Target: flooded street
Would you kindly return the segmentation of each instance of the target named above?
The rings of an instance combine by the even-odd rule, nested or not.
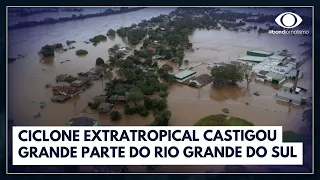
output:
[[[106,34],[109,28],[115,29],[155,17],[161,14],[169,14],[174,8],[148,8],[128,13],[66,22],[50,25],[46,25],[30,28],[11,30],[9,34],[9,57],[16,57],[19,53],[27,56],[8,65],[9,73],[8,79],[9,89],[9,118],[14,119],[17,125],[44,125],[61,126],[71,118],[83,113],[84,116],[91,117],[99,120],[99,125],[146,125],[153,121],[152,115],[142,119],[139,115],[125,116],[118,122],[112,122],[107,114],[94,114],[82,111],[94,97],[103,93],[103,85],[102,81],[96,81],[94,85],[78,97],[61,104],[51,102],[52,93],[51,88],[46,89],[45,84],[55,84],[55,77],[60,74],[67,74],[76,75],[80,72],[85,72],[95,66],[96,58],[101,57],[105,60],[109,58],[108,49],[115,44],[126,45],[121,38],[110,39],[95,46],[83,42],[98,34]],[[299,131],[302,124],[301,120],[304,107],[291,107],[286,104],[277,102],[273,97],[276,91],[272,86],[254,82],[250,84],[249,92],[247,92],[245,81],[236,87],[212,88],[211,84],[199,89],[192,88],[181,84],[175,84],[170,87],[168,99],[169,110],[173,113],[169,125],[191,126],[204,116],[221,113],[222,108],[228,108],[231,115],[246,119],[257,125],[280,125],[286,130]],[[298,45],[312,38],[308,36],[298,36],[259,34],[255,31],[249,32],[240,32],[196,30],[189,40],[193,43],[194,52],[187,52],[185,58],[190,61],[189,66],[199,63],[213,63],[234,61],[240,56],[245,55],[247,50],[258,49],[276,52],[286,49],[291,52],[299,59],[301,53],[308,49]],[[76,48],[57,55],[52,59],[40,60],[37,53],[43,45],[57,43],[65,44],[66,40],[74,40],[78,42],[72,45]],[[312,81],[311,60],[307,62],[301,69],[305,74],[298,84],[308,89],[307,95],[312,96]],[[210,72],[204,64],[193,69],[198,75]],[[86,49],[89,53],[84,57],[77,57],[75,51],[79,49]],[[32,115],[36,111],[41,111],[41,117],[35,119]],[[40,110],[39,103],[43,101],[47,103],[46,107]],[[261,96],[254,96],[252,92],[261,92]],[[123,108],[119,106],[115,108],[122,112]],[[71,60],[63,64],[59,62]]]

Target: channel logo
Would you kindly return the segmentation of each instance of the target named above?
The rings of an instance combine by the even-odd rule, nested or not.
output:
[[[303,21],[301,17],[298,15],[292,12],[287,12],[280,14],[275,20],[275,22],[280,26],[284,28],[294,28],[298,26]]]

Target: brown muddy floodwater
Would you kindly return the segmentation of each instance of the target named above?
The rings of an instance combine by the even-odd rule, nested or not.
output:
[[[52,93],[50,88],[46,89],[45,84],[55,84],[55,77],[60,74],[68,74],[77,75],[77,73],[87,71],[93,67],[98,56],[108,60],[108,49],[115,44],[125,45],[121,38],[117,37],[113,39],[108,38],[107,42],[101,43],[95,47],[91,44],[82,43],[93,36],[106,33],[109,28],[116,29],[122,26],[129,26],[142,20],[171,12],[174,8],[148,8],[129,13],[67,22],[9,31],[9,57],[14,57],[19,53],[27,56],[9,64],[8,88],[9,98],[9,118],[14,119],[17,125],[47,125],[60,126],[70,119],[80,114],[98,119],[100,125],[148,125],[153,119],[152,115],[143,119],[139,115],[127,116],[117,122],[111,122],[107,114],[96,114],[89,110],[83,111],[92,98],[103,93],[102,81],[98,81],[89,89],[83,93],[78,98],[69,100],[63,104],[53,103],[50,100]],[[302,114],[305,107],[299,107],[289,106],[284,103],[278,103],[273,97],[276,91],[271,85],[252,82],[248,93],[245,87],[245,83],[241,83],[237,86],[231,86],[218,89],[207,85],[199,90],[180,84],[175,84],[171,87],[168,102],[172,115],[169,125],[192,125],[204,116],[220,113],[223,108],[228,108],[231,115],[246,119],[257,125],[281,125],[286,130],[300,131]],[[195,51],[186,53],[185,59],[190,61],[189,66],[199,63],[205,63],[228,62],[236,59],[240,56],[245,55],[247,50],[258,49],[269,51],[279,51],[286,49],[293,53],[297,57],[307,49],[298,45],[312,37],[259,34],[255,31],[251,32],[231,32],[223,30],[219,31],[196,30],[190,38]],[[75,40],[75,49],[56,55],[53,59],[40,60],[37,53],[44,44],[63,43],[67,40]],[[308,96],[312,95],[312,76],[311,61],[307,61],[303,68],[304,76],[299,85],[303,85],[308,91]],[[209,72],[205,64],[194,68],[198,75]],[[85,49],[90,53],[84,57],[77,57],[74,52],[79,49]],[[37,111],[41,112],[41,117],[35,118],[31,115]],[[48,104],[41,110],[38,104],[43,101]],[[256,91],[260,92],[261,96],[251,95]],[[115,108],[123,111],[121,105]],[[67,60],[71,61],[61,64],[61,62]]]

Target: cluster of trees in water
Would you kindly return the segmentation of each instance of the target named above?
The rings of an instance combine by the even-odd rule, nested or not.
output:
[[[172,113],[167,108],[167,102],[166,98],[168,95],[168,89],[173,80],[173,76],[168,72],[173,68],[159,67],[157,62],[152,60],[150,55],[147,57],[139,55],[139,53],[135,53],[135,55],[131,55],[125,58],[121,57],[110,56],[108,61],[105,62],[102,58],[96,58],[96,65],[105,68],[103,78],[108,82],[105,85],[105,95],[109,97],[115,95],[127,97],[127,104],[124,105],[124,114],[127,115],[139,114],[142,116],[148,116],[150,111],[152,111],[155,119],[151,125],[168,125]],[[115,112],[109,114],[112,120],[118,120],[120,116]],[[113,72],[117,73],[117,78],[114,76]]]
[[[42,58],[50,57],[54,57],[56,51],[66,51],[69,49],[74,49],[75,47],[70,45],[74,44],[72,43],[76,43],[77,42],[72,40],[68,40],[67,39],[66,44],[68,47],[68,49],[66,47],[65,50],[62,43],[51,44],[53,45],[48,44],[42,47],[38,53]],[[80,56],[81,55],[85,55],[89,53],[85,50],[81,50],[83,49],[75,51],[77,52],[75,53]]]
[[[241,82],[245,80],[247,84],[247,89],[249,86],[249,85],[253,80],[253,78],[254,74],[251,74],[249,70],[248,66],[236,63],[236,64],[230,63],[232,64],[223,64],[220,66],[219,66],[212,68],[211,73],[211,74],[213,78],[213,85],[216,86],[222,86],[228,84],[234,84],[238,82]]]
[[[112,9],[106,9],[105,11],[92,14],[87,14],[73,15],[70,17],[61,17],[57,19],[51,18],[47,18],[43,20],[39,21],[28,21],[20,22],[17,24],[12,25],[7,28],[12,29],[14,29],[30,27],[39,26],[37,25],[53,24],[61,22],[70,21],[74,20],[85,19],[95,17],[106,16],[115,14],[119,14],[129,12],[134,11],[145,8],[146,7],[136,7],[132,8],[121,8],[121,9],[117,11]]]
[[[54,55],[55,50],[63,49],[63,45],[60,43],[56,43],[58,44],[48,45],[48,44],[42,47],[38,53],[40,55],[45,58],[46,57],[53,57]]]

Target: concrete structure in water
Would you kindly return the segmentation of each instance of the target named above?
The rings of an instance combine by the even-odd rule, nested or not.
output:
[[[245,55],[247,56],[238,57],[240,58],[236,59],[244,64],[250,65],[251,66],[262,62],[267,60],[268,59],[267,57],[251,56]]]
[[[107,103],[101,103],[98,108],[99,112],[110,112],[113,107],[113,104]]]
[[[191,79],[190,80],[189,84],[193,82],[194,83],[195,83],[197,87],[202,87],[212,82],[213,79],[211,78],[213,77],[207,74],[202,74],[202,75],[195,77]]]
[[[286,80],[286,76],[285,75],[272,72],[270,72],[265,75],[267,81],[270,81],[275,84],[280,84]]]
[[[66,124],[70,126],[98,126],[98,122],[97,120],[86,117],[75,117],[77,118],[73,118],[69,120]]]
[[[258,50],[249,50],[251,51],[247,51],[247,55],[250,56],[265,57],[267,57],[273,55],[273,52],[270,52]]]
[[[291,94],[293,93],[279,91],[276,96],[276,99],[280,101],[286,102],[290,102],[295,105],[301,105],[301,104],[303,100],[303,98],[297,94]]]
[[[195,76],[196,72],[189,70],[184,70],[174,75],[174,77],[175,81],[180,82],[180,83],[192,78]]]
[[[296,86],[295,91],[294,91],[293,87],[294,89],[294,84],[292,83],[287,83],[283,84],[281,89],[279,89],[285,92],[295,93],[299,93],[301,90],[301,89],[297,87]]]

